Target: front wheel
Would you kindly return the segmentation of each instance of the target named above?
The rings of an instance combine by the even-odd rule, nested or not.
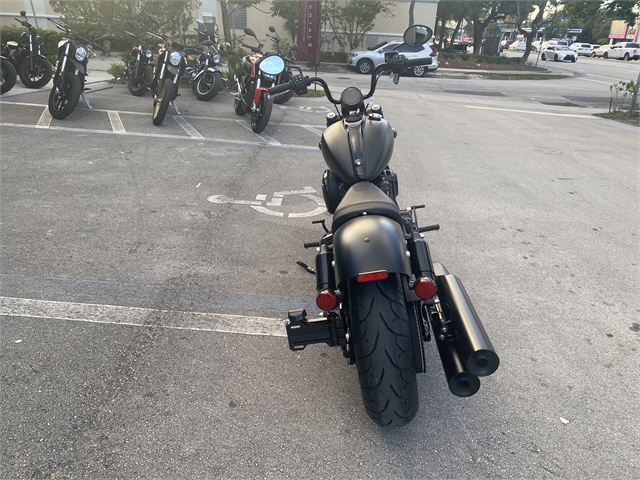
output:
[[[365,408],[369,416],[379,425],[402,426],[414,419],[419,407],[419,403],[411,329],[404,300],[402,283],[398,275],[392,275],[387,279],[375,282],[359,283],[353,279],[348,282],[348,299],[352,338],[362,396]]]
[[[367,59],[364,59],[359,62],[358,63],[356,67],[359,73],[364,74],[370,75],[372,70],[374,67],[373,62]]]
[[[603,56],[604,59],[608,59],[608,54],[606,51]]]
[[[556,53],[554,56],[554,61],[557,62],[558,60],[558,56]]]
[[[274,97],[274,104],[283,104],[287,102],[291,99],[294,94],[294,90],[289,90],[289,91],[279,94]],[[288,71],[282,73],[281,78],[279,84],[283,84],[288,83],[293,79],[293,75]]]
[[[162,81],[157,98],[154,103],[153,120],[154,125],[159,125],[162,123],[167,112],[170,104],[174,97],[174,85],[170,78]]]
[[[251,119],[251,126],[254,133],[261,133],[266,127],[269,121],[273,106],[274,98],[266,93],[261,94],[261,99],[256,112],[252,112]]]
[[[149,84],[151,80],[152,72],[151,66],[147,65],[138,65],[138,71],[137,76],[132,72],[129,78],[128,84],[129,92],[135,96],[141,96],[145,94],[149,89]]]
[[[81,92],[81,85],[80,80],[75,74],[69,73],[61,73],[60,81],[58,82],[58,86],[54,85],[50,92],[48,105],[51,116],[57,119],[63,119],[73,112],[79,100]]]
[[[541,58],[544,62],[546,59],[546,55],[544,53],[541,55]]]
[[[3,58],[1,61],[1,71],[2,75],[1,80],[1,86],[0,93],[4,94],[11,90],[14,86],[16,82],[17,76],[16,70],[12,64],[7,60]]]
[[[35,89],[43,87],[51,80],[52,74],[52,67],[49,61],[42,57],[37,56],[33,58],[33,67],[32,69],[28,59],[21,64],[19,72],[20,78],[24,86]]]
[[[428,70],[426,66],[417,66],[412,69],[411,70],[412,75],[416,77],[423,77],[427,75]]]
[[[215,72],[205,71],[193,85],[193,89],[197,98],[203,101],[207,101],[215,97],[220,91],[222,83],[222,78],[221,73],[217,71]]]

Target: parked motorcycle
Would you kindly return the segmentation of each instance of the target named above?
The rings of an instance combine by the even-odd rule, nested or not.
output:
[[[111,34],[106,34],[96,40],[91,41],[79,35],[72,34],[70,28],[52,19],[48,18],[55,26],[66,33],[68,38],[60,41],[58,45],[58,61],[49,98],[49,111],[53,118],[63,119],[73,112],[81,95],[88,108],[92,108],[85,94],[89,89],[84,86],[88,72],[87,68],[89,58],[94,55],[93,48],[101,48],[95,42],[107,40],[112,41],[116,38]]]
[[[270,25],[269,31],[275,35],[272,36],[267,34],[267,37],[271,39],[274,45],[275,53],[282,57],[285,60],[286,70],[280,75],[279,84],[289,83],[293,79],[293,74],[291,69],[291,65],[293,62],[292,55],[298,48],[298,44],[293,44],[285,54],[281,47],[281,39],[278,35],[274,27]],[[274,96],[274,104],[284,104],[290,100],[294,93],[291,89],[290,91]]]
[[[345,88],[339,99],[334,99],[326,82],[321,78],[296,75],[289,84],[269,88],[272,95],[292,89],[299,95],[305,94],[312,83],[320,84],[338,112],[327,114],[327,128],[321,137],[320,148],[329,168],[324,173],[321,185],[327,211],[333,215],[331,230],[320,220],[325,232],[319,242],[304,243],[304,248],[316,248],[315,269],[301,262],[297,263],[315,275],[317,291],[316,305],[325,313],[321,318],[309,319],[305,310],[289,311],[286,329],[290,349],[296,352],[315,342],[340,347],[349,362],[357,367],[364,405],[369,416],[380,425],[405,425],[417,414],[419,404],[416,374],[426,370],[423,342],[430,341],[433,331],[450,392],[464,398],[476,393],[481,385],[478,377],[494,373],[499,366],[499,359],[460,280],[439,263],[433,263],[424,233],[439,229],[438,225],[419,227],[417,213],[424,205],[413,206],[401,210],[396,202],[398,191],[397,175],[387,166],[393,151],[396,132],[384,118],[381,106],[373,103],[373,96],[379,76],[392,72],[395,84],[407,68],[430,63],[431,59],[408,59],[395,51],[385,53],[385,62],[374,69],[369,92],[365,95],[356,87]],[[422,46],[432,35],[432,30],[425,26],[413,26],[404,33],[404,43],[410,46]]]
[[[131,60],[125,69],[125,77],[128,78],[128,87],[130,92],[135,96],[142,96],[148,91],[153,77],[153,53],[152,46],[146,43],[143,38],[129,31],[124,32],[136,40],[136,45],[132,48],[131,55]],[[135,25],[132,21],[128,21],[128,26],[135,27]]]
[[[36,30],[26,19],[26,13],[24,10],[19,13],[24,20],[17,18],[14,19],[28,29],[21,34],[19,41],[9,41],[2,47],[2,54],[8,61],[12,63],[20,77],[22,84],[29,88],[40,88],[44,86],[51,80],[52,74],[52,64],[44,57],[40,53],[42,41]]]
[[[214,43],[207,34],[207,39],[200,43],[208,49],[202,53],[194,49],[187,49],[187,66],[185,72],[192,85],[192,88],[198,100],[207,101],[215,97],[219,92],[222,86],[223,79],[220,69],[220,51],[231,46],[227,43],[223,44],[219,44],[216,50]],[[204,28],[195,29],[199,34],[206,35],[206,32]],[[203,23],[197,20],[199,27],[204,27]]]
[[[239,115],[251,114],[251,128],[256,133],[262,132],[266,127],[271,115],[274,99],[269,93],[269,88],[278,85],[279,79],[285,68],[285,60],[277,54],[269,54],[265,55],[262,51],[263,44],[259,42],[254,32],[249,28],[245,28],[244,33],[255,38],[258,43],[257,47],[241,43],[242,46],[251,50],[252,54],[243,57],[242,65],[246,73],[239,78],[234,74],[238,89],[234,99],[234,111]]]
[[[8,59],[3,56],[1,58],[1,70],[2,72],[0,93],[2,94],[6,93],[11,90],[14,86],[17,78],[17,74],[15,68]]]
[[[172,41],[169,48],[166,46],[169,41],[168,37],[151,32],[147,32],[147,34],[154,36],[163,42],[159,47],[159,54],[157,62],[155,75],[150,87],[154,97],[153,122],[156,125],[160,125],[163,121],[170,105],[174,107],[176,114],[180,115],[179,109],[175,103],[175,99],[177,98],[180,81],[186,67],[186,62],[184,50],[184,46],[178,42]],[[156,16],[150,15],[149,20],[157,26],[162,26]]]

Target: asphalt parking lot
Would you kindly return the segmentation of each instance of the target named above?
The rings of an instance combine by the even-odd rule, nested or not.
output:
[[[63,122],[47,118],[46,91],[22,93],[0,100],[1,170],[0,336],[3,421],[1,427],[2,478],[635,478],[638,467],[640,430],[633,414],[640,408],[637,384],[639,325],[637,129],[590,115],[603,109],[592,103],[566,100],[580,88],[585,97],[606,99],[609,86],[575,77],[551,82],[494,82],[445,78],[403,79],[396,87],[385,77],[375,98],[398,133],[392,165],[399,175],[401,206],[426,204],[419,217],[424,224],[440,223],[441,230],[428,236],[433,257],[462,279],[500,356],[502,365],[473,398],[460,399],[449,393],[434,344],[426,344],[428,372],[418,378],[421,407],[416,419],[404,429],[383,429],[372,423],[363,410],[356,374],[336,349],[316,345],[296,354],[288,350],[282,321],[289,308],[313,308],[314,279],[295,263],[314,261],[301,243],[317,240],[322,228],[311,221],[330,218],[318,203],[323,163],[317,147],[328,108],[323,99],[295,98],[277,109],[263,135],[252,134],[247,119],[234,115],[231,95],[222,93],[210,102],[198,102],[187,89],[178,100],[182,116],[170,112],[160,128],[151,122],[151,97],[131,97],[125,86],[97,84],[89,95],[91,111],[83,103]],[[330,84],[337,89],[363,78],[332,73]]]

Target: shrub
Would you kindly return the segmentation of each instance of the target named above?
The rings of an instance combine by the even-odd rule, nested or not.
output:
[[[64,33],[52,30],[36,28],[37,33],[41,36],[42,39],[41,54],[51,62],[54,67],[57,60],[57,46],[60,40],[64,38]],[[18,41],[22,33],[27,29],[23,27],[4,26],[0,28],[0,42],[4,48],[7,41]]]
[[[124,82],[124,78],[125,66],[122,64],[111,63],[111,65],[107,71],[107,73],[113,76],[114,78],[114,83],[118,83],[118,82],[122,83]]]

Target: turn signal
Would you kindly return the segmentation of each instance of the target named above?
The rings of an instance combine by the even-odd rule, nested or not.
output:
[[[318,293],[316,300],[316,304],[320,310],[327,311],[333,310],[337,307],[338,303],[337,295],[331,290],[326,289]]]
[[[359,274],[357,277],[357,281],[360,283],[382,280],[388,278],[388,273],[385,270],[381,271],[371,272]]]
[[[422,299],[425,300],[432,298],[437,292],[437,287],[435,283],[431,278],[427,277],[421,277],[415,282],[414,286],[414,290],[417,296]]]

